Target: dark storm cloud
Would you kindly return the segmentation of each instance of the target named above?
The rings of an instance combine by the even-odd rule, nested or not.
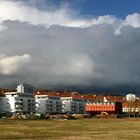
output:
[[[70,14],[66,7],[52,11],[35,9],[31,0],[22,2],[2,1],[0,7],[1,11],[0,16],[1,25],[0,26],[0,76],[0,85],[2,86],[7,83],[9,85],[13,83],[25,82],[29,82],[37,86],[43,86],[58,87],[58,85],[62,86],[73,87],[75,86],[80,87],[82,86],[87,87],[113,87],[117,85],[140,85],[140,65],[139,67],[140,57],[139,53],[140,51],[140,15],[137,13],[127,16],[125,20],[115,18],[117,17],[107,15],[98,17],[93,19],[81,19]],[[6,10],[4,9],[8,2],[10,8]],[[27,3],[30,2],[30,5]]]
[[[17,56],[21,58],[17,64],[17,68],[13,70],[14,69],[9,69],[8,73],[0,72],[7,77],[7,75],[13,76],[16,81],[29,81],[36,85],[49,85],[56,86],[54,85],[79,86],[100,86],[104,87],[108,86],[112,86],[116,84],[139,84],[140,76],[140,69],[139,64],[140,58],[139,54],[140,50],[140,28],[134,28],[130,26],[126,26],[121,29],[121,34],[115,35],[114,32],[114,28],[110,25],[99,25],[93,26],[86,28],[79,28],[55,26],[48,28],[41,26],[35,26],[30,24],[17,22],[6,21],[2,24],[8,28],[0,32],[0,50],[1,54],[5,54],[5,59]],[[21,69],[19,65],[20,61],[24,66],[28,62],[28,66]],[[5,68],[12,65],[14,63],[8,62],[11,64],[3,64]],[[27,58],[22,56],[24,54],[28,54]],[[24,57],[28,61],[23,61]],[[28,58],[30,55],[30,59]],[[20,69],[20,73],[18,72]],[[0,65],[1,67],[1,60]]]

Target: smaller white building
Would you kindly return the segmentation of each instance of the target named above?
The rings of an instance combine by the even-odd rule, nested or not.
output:
[[[61,97],[62,105],[62,112],[64,113],[77,114],[81,114],[85,113],[85,101],[84,100],[80,98],[66,97]]]
[[[122,112],[127,113],[140,113],[140,107],[135,107],[123,106],[123,108]]]
[[[7,92],[5,93],[5,97],[3,97],[3,111],[9,113],[14,113],[19,112],[28,113],[35,112],[35,100],[33,94],[33,87],[31,85],[27,84],[21,84],[17,86],[17,91],[15,92]]]
[[[56,96],[51,96],[46,94],[42,95],[44,94],[39,94],[39,93],[35,96],[36,106],[36,112],[42,114],[51,113],[55,114],[59,114],[62,113],[62,103],[60,99],[60,97]]]
[[[135,102],[136,98],[136,95],[131,93],[129,94],[127,94],[126,97],[126,101]]]

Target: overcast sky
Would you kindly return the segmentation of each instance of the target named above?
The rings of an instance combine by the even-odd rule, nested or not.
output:
[[[100,2],[88,0],[77,0],[75,4],[73,0],[68,1],[64,0],[57,1],[53,0],[0,0],[0,87],[10,86],[22,82],[26,82],[31,83],[37,87],[51,88],[66,87],[77,87],[86,88],[90,87],[97,88],[125,87],[130,85],[132,89],[136,86],[140,86],[140,16],[139,11],[132,6],[131,9],[124,5],[124,9],[125,16],[119,12],[115,16],[115,7],[112,11],[107,10],[107,6],[103,7],[101,0]],[[96,4],[100,9],[94,9]],[[137,3],[134,0],[134,5]],[[93,4],[93,10],[91,9]],[[89,11],[88,9],[89,4]]]

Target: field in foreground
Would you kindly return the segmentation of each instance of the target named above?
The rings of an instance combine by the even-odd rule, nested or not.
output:
[[[11,139],[16,140],[16,139],[29,140],[140,140],[140,119],[97,119],[93,119],[70,120],[0,120],[0,140],[6,139],[7,140]]]

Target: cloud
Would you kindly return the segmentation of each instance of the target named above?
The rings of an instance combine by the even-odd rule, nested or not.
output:
[[[113,28],[115,28],[115,32],[119,33],[121,28],[124,26],[129,25],[135,27],[140,27],[140,15],[139,13],[135,13],[127,16],[126,19],[119,19],[112,15],[105,15],[97,17],[91,16],[93,18],[84,18],[79,16],[80,14],[79,12],[73,11],[70,9],[68,3],[63,4],[60,6],[55,8],[49,5],[48,4],[46,0],[39,1],[37,0],[10,0],[4,1],[6,0],[1,0],[0,3],[0,10],[1,8],[0,17],[0,21],[2,22],[6,20],[10,20],[14,21],[16,20],[22,22],[28,22],[33,25],[44,25],[45,27],[49,27],[53,25],[57,25],[69,27],[77,27],[84,28],[89,27],[95,25],[103,24],[107,24],[112,25]],[[8,4],[8,8],[6,8],[7,6]]]
[[[8,28],[2,24],[0,26],[0,31],[6,30]]]
[[[122,20],[118,19],[114,16],[108,16],[110,15],[102,16],[101,16],[97,18],[88,19],[86,18],[78,17],[79,13],[70,9],[68,5],[63,5],[55,9],[49,6],[43,6],[45,5],[45,1],[44,0],[40,2],[39,2],[35,0],[31,0],[23,1],[25,0],[19,1],[10,1],[12,0],[5,1],[1,0],[3,1],[0,1],[0,10],[1,8],[0,17],[0,21],[10,20],[14,21],[17,20],[23,22],[28,22],[34,25],[44,25],[45,27],[49,27],[53,25],[59,25],[69,27],[79,27],[83,28],[91,26],[96,24],[110,24],[116,27],[120,26],[120,25],[122,22]],[[43,11],[39,9],[43,7],[45,7]],[[6,8],[7,6],[8,4],[8,9]]]
[[[8,75],[17,74],[17,73],[19,74],[22,69],[26,69],[27,64],[30,62],[31,58],[31,56],[27,54],[25,54],[21,56],[12,56],[0,55],[0,73],[4,75]]]
[[[126,17],[125,24],[128,25],[135,27],[140,27],[140,14],[139,13],[135,13],[130,15],[129,15]]]
[[[105,87],[117,85],[122,84],[122,85],[129,84],[139,84],[140,76],[139,58],[140,34],[140,29],[129,26],[124,26],[121,30],[121,34],[115,35],[114,32],[115,29],[111,25],[107,24],[103,24],[95,25],[85,28],[79,28],[56,26],[51,26],[50,28],[46,28],[42,26],[36,26],[26,23],[17,22],[10,21],[6,21],[2,24],[8,28],[5,30],[1,31],[0,38],[0,50],[1,54],[6,54],[6,56],[1,56],[1,62],[0,66],[2,75],[10,75],[11,80],[15,83],[19,81],[28,81],[32,83],[37,86],[46,86],[44,85],[55,87],[59,85],[68,86],[82,86]],[[27,55],[21,55],[23,54],[29,54]]]
[[[71,26],[78,27],[78,26],[82,26],[86,25],[89,21],[87,21],[80,19],[78,20],[71,17],[73,12],[68,9],[70,8],[64,6],[58,9],[49,10],[51,9],[47,7],[47,10],[42,10],[35,8],[37,7],[33,7],[34,5],[32,1],[29,5],[29,1],[27,6],[27,3],[23,1],[14,2],[12,1],[0,1],[0,10],[1,8],[0,17],[0,21],[9,20],[13,20],[11,21],[17,20],[23,22],[28,22],[34,25],[39,25],[39,24],[43,25],[47,27],[53,25]],[[6,8],[7,6],[8,4],[8,9]]]
[[[112,87],[118,85],[140,85],[140,69],[139,65],[140,57],[139,53],[140,51],[140,14],[136,13],[126,16],[126,19],[120,19],[111,15],[105,15],[88,19],[80,17],[77,12],[72,12],[67,6],[63,6],[56,9],[50,9],[46,6],[41,9],[42,4],[37,7],[33,2],[29,1],[0,1],[0,10],[1,8],[0,17],[2,30],[0,32],[0,53],[2,54],[0,57],[0,85],[8,83],[17,83],[20,81],[33,83],[36,86],[45,86],[49,87],[66,86],[79,86],[77,87],[89,86],[94,88],[99,87]],[[8,5],[9,8],[4,8]]]

